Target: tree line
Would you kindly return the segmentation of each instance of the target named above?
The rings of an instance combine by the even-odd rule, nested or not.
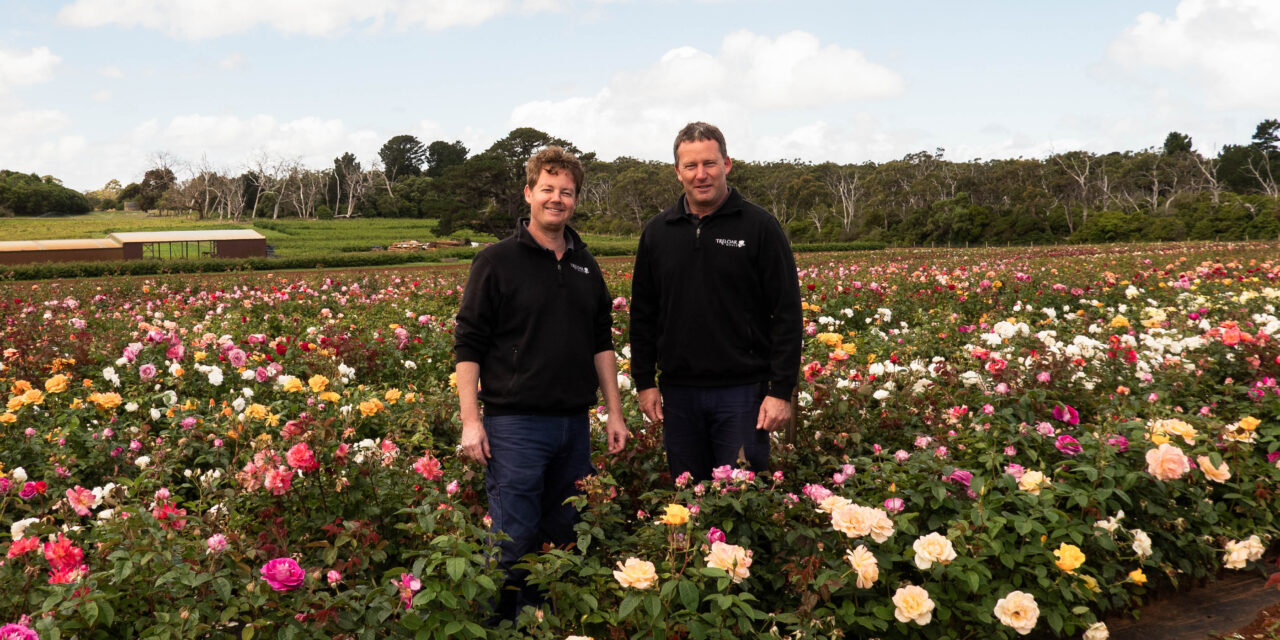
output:
[[[1261,121],[1248,143],[1226,145],[1213,156],[1195,151],[1190,136],[1171,131],[1161,145],[1138,151],[1099,153],[1071,151],[1038,158],[950,161],[942,150],[914,152],[892,162],[849,164],[795,160],[734,163],[728,182],[773,213],[795,242],[868,240],[900,245],[1083,242],[1280,237],[1280,120]],[[591,232],[625,235],[637,233],[645,221],[675,201],[681,190],[670,163],[622,157],[606,162],[562,139],[528,127],[515,129],[481,153],[473,153],[461,143],[439,140],[425,144],[412,135],[395,135],[365,164],[349,152],[335,158],[331,167],[311,170],[296,160],[260,155],[235,170],[220,170],[205,161],[190,163],[160,153],[139,181],[121,187],[116,181],[88,195],[90,204],[107,209],[130,201],[145,209],[223,219],[369,217],[429,218],[438,220],[441,234],[466,229],[504,236],[527,209],[522,194],[524,160],[549,143],[564,146],[582,157],[587,171],[576,215],[576,226]]]

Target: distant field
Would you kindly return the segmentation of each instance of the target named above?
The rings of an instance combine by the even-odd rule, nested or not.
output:
[[[117,232],[252,228],[265,236],[279,257],[303,257],[369,251],[375,246],[386,247],[397,241],[414,240],[422,242],[439,239],[435,234],[436,220],[371,218],[327,220],[259,219],[253,223],[195,219],[191,217],[152,216],[136,212],[95,212],[81,216],[62,218],[0,218],[0,240],[30,240],[76,238],[99,238]],[[613,255],[633,252],[637,241],[633,238],[585,235],[585,239],[595,253]],[[446,237],[482,242],[494,242],[495,236],[462,230]]]
[[[338,253],[368,251],[375,246],[385,247],[396,241],[409,240],[427,241],[437,239],[434,220],[370,219],[308,221],[294,220],[258,220],[254,223],[211,220],[197,220],[192,217],[161,217],[133,212],[97,212],[81,216],[62,218],[20,218],[0,219],[0,240],[31,240],[69,238],[98,238],[117,232],[252,228],[263,234],[274,248],[277,256],[292,257]],[[467,237],[475,241],[493,241],[493,236],[463,232],[450,236],[457,238]]]

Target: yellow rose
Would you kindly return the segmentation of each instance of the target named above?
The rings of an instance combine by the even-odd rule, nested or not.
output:
[[[313,392],[318,394],[325,391],[330,381],[327,377],[319,374],[314,374],[308,381],[308,385]]]
[[[733,583],[739,583],[750,575],[749,568],[752,562],[752,552],[739,546],[718,541],[713,543],[710,552],[705,559],[708,566],[726,571],[731,576]]]
[[[376,399],[373,399],[364,401],[359,404],[359,409],[362,415],[367,417],[375,415],[384,408],[382,402]]]
[[[617,563],[618,569],[613,572],[614,577],[624,588],[649,589],[655,585],[658,578],[655,567],[651,562],[638,559],[630,556],[626,561]]]
[[[32,389],[25,392],[22,397],[24,404],[40,404],[44,398],[44,394],[38,390]]]
[[[12,396],[7,403],[7,411],[16,411],[26,405],[23,396]]]
[[[304,388],[301,380],[293,376],[282,376],[279,378],[282,389],[287,392],[300,392]]]
[[[6,412],[0,415],[0,424],[8,424],[15,423],[17,419],[16,415],[10,412]]]
[[[402,394],[401,390],[395,389],[391,389],[384,393],[384,398],[387,404],[394,404],[401,398]]]
[[[1086,557],[1077,546],[1071,544],[1063,543],[1053,553],[1057,559],[1055,563],[1058,568],[1066,572],[1071,573],[1080,567],[1084,562]]]
[[[1118,315],[1110,321],[1110,327],[1115,328],[1130,327],[1130,322],[1124,315]]]
[[[903,623],[912,622],[922,626],[928,624],[931,620],[935,604],[931,599],[927,591],[921,587],[909,584],[898,589],[892,598],[895,608],[895,616],[898,621]]]
[[[1015,590],[997,601],[994,609],[994,613],[1001,623],[1013,629],[1021,635],[1028,635],[1036,624],[1039,616],[1039,608],[1033,596],[1024,592]]]
[[[1141,568],[1131,571],[1128,575],[1130,580],[1137,585],[1144,585],[1148,580]]]
[[[1247,416],[1239,420],[1239,427],[1244,430],[1249,431],[1255,430],[1260,424],[1260,419],[1251,416]]]
[[[330,391],[327,391],[319,394],[318,398],[326,402],[335,403],[341,401],[341,396],[334,392]]]
[[[247,417],[256,420],[264,420],[268,414],[268,408],[262,404],[254,403],[247,406],[244,412]]]
[[[48,379],[45,383],[45,388],[48,393],[59,393],[65,391],[68,386],[68,379],[66,375],[62,374],[57,374]]]
[[[682,525],[688,522],[690,517],[690,510],[681,505],[672,503],[666,506],[664,515],[660,522],[663,524],[677,526]]]

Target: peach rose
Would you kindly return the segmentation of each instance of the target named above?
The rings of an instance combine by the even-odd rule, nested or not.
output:
[[[927,591],[921,587],[909,584],[898,589],[891,600],[895,605],[895,617],[900,622],[914,622],[919,625],[927,625],[931,620],[935,604],[931,599]]]
[[[861,537],[870,535],[876,542],[881,543],[888,539],[894,532],[894,525],[892,520],[884,510],[855,504],[839,505],[833,510],[831,516],[833,528],[844,533],[850,538]]]
[[[712,544],[710,553],[705,558],[708,567],[721,569],[730,574],[734,583],[739,583],[750,575],[749,568],[752,562],[752,552],[739,546],[717,541]]]
[[[60,393],[64,391],[68,388],[68,379],[66,375],[62,374],[57,374],[50,378],[45,383],[45,388],[48,393]]]
[[[1024,592],[1015,590],[1011,592],[1003,598],[999,599],[994,609],[995,614],[1002,624],[1012,628],[1020,634],[1025,635],[1029,634],[1036,624],[1039,616],[1039,608],[1033,596]]]
[[[630,556],[626,561],[617,563],[618,570],[613,571],[614,577],[623,587],[641,589],[649,589],[655,585],[658,578],[655,567],[651,562],[638,559]]]
[[[863,545],[859,545],[856,549],[846,552],[846,559],[857,574],[857,587],[861,589],[871,588],[879,577],[878,563],[874,555]]]
[[[930,569],[934,562],[946,565],[956,558],[954,547],[949,539],[935,531],[919,538],[912,544],[915,552],[915,563],[918,568],[924,570]]]
[[[1190,471],[1189,460],[1183,451],[1174,445],[1164,443],[1155,448],[1147,451],[1146,458],[1148,464],[1147,471],[1163,482],[1178,479]]]
[[[1215,467],[1208,456],[1201,455],[1197,457],[1197,463],[1204,475],[1209,479],[1219,483],[1224,483],[1231,478],[1230,470],[1225,460],[1220,465]]]

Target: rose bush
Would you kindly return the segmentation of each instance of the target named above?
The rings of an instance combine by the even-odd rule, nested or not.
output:
[[[0,442],[0,621],[6,633],[86,637],[208,637],[275,632],[285,637],[757,637],[775,632],[809,637],[1106,636],[1098,619],[1131,610],[1151,592],[1253,565],[1276,537],[1280,444],[1279,268],[1274,245],[1257,244],[1058,249],[1051,257],[1023,250],[885,252],[876,256],[806,256],[800,261],[807,336],[794,432],[776,434],[774,468],[765,475],[725,467],[702,485],[667,476],[659,429],[643,424],[631,393],[624,402],[634,437],[622,455],[606,457],[602,429],[594,429],[597,475],[583,482],[577,540],[571,547],[540,550],[522,562],[549,598],[541,610],[526,609],[516,626],[485,627],[489,603],[501,582],[490,557],[481,469],[459,457],[450,332],[465,273],[459,269],[315,276],[230,275],[0,285],[2,328]],[[611,263],[621,388],[630,390],[626,341],[629,263]]]

